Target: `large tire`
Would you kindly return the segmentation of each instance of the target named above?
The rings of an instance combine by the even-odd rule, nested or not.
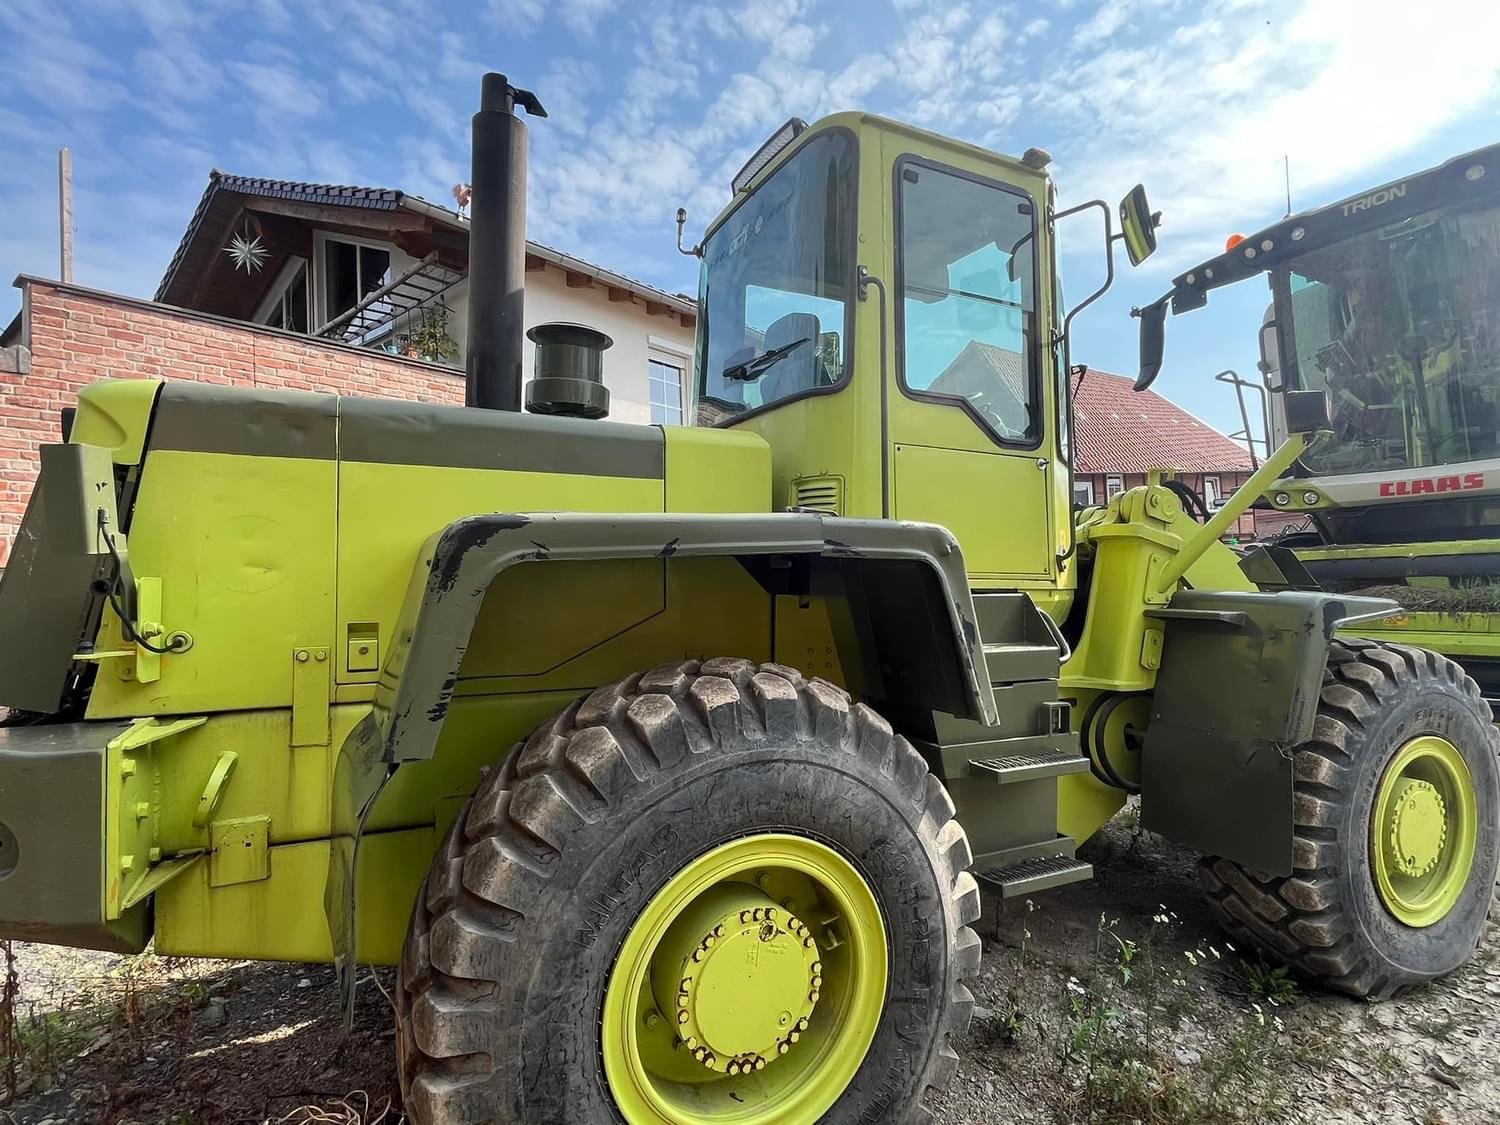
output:
[[[1379,1000],[1452,971],[1472,956],[1483,934],[1494,893],[1500,846],[1500,745],[1489,708],[1473,680],[1452,660],[1422,649],[1350,639],[1333,643],[1312,739],[1295,749],[1294,866],[1291,876],[1272,877],[1216,856],[1200,862],[1200,877],[1218,919],[1232,935],[1331,989]],[[1426,735],[1440,736],[1461,754],[1474,783],[1477,838],[1468,879],[1456,903],[1437,922],[1414,927],[1399,920],[1380,897],[1372,857],[1372,817],[1383,776],[1401,748]]]
[[[968,926],[981,910],[968,844],[948,795],[921,758],[882,718],[835,686],[777,665],[721,659],[664,666],[596,691],[539,728],[483,780],[436,855],[415,907],[399,974],[397,997],[399,1070],[407,1112],[418,1125],[522,1121],[588,1123],[620,1120],[600,1058],[601,1010],[613,963],[635,915],[684,864],[726,842],[764,831],[805,835],[835,849],[857,867],[880,905],[889,946],[889,988],[864,1061],[825,1121],[927,1121],[924,1097],[950,1082],[958,1059],[948,1040],[966,1030],[974,1001],[964,983],[979,967],[980,941]]]

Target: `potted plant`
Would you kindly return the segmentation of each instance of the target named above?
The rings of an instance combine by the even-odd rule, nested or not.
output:
[[[432,362],[440,362],[456,357],[458,350],[457,342],[447,332],[449,311],[445,305],[439,304],[422,309],[420,320],[412,327],[405,340],[404,354]]]

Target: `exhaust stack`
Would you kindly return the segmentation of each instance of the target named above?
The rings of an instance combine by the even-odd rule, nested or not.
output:
[[[466,365],[466,406],[521,411],[527,151],[526,125],[513,111],[518,106],[534,117],[548,116],[535,94],[513,87],[504,75],[488,72],[483,79],[480,110],[472,118],[472,151],[467,352]]]

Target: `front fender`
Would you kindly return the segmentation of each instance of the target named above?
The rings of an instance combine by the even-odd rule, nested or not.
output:
[[[1330,644],[1339,628],[1393,613],[1395,604],[1385,600],[1308,591],[1183,591],[1150,615],[1166,620],[1163,653],[1142,752],[1142,825],[1202,853],[1222,856],[1271,874],[1290,874],[1293,862],[1293,750],[1312,736]]]

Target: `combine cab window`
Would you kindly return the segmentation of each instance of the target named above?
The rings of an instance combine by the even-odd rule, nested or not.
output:
[[[1302,459],[1313,473],[1351,473],[1437,466],[1500,457],[1500,208],[1429,213],[1300,257],[1274,275],[1281,355],[1288,357],[1286,377],[1290,385],[1329,392],[1335,440],[1311,449]]]
[[[898,280],[903,386],[918,397],[931,397],[960,404],[1001,442],[1032,446],[1040,437],[1040,413],[1035,360],[1035,268],[1032,203],[1016,190],[907,160],[901,165]]]
[[[746,412],[806,395],[834,390],[847,378],[849,303],[854,279],[856,158],[854,137],[836,130],[814,138],[765,181],[706,240],[700,290],[703,338],[700,342],[699,421],[728,423]]]

